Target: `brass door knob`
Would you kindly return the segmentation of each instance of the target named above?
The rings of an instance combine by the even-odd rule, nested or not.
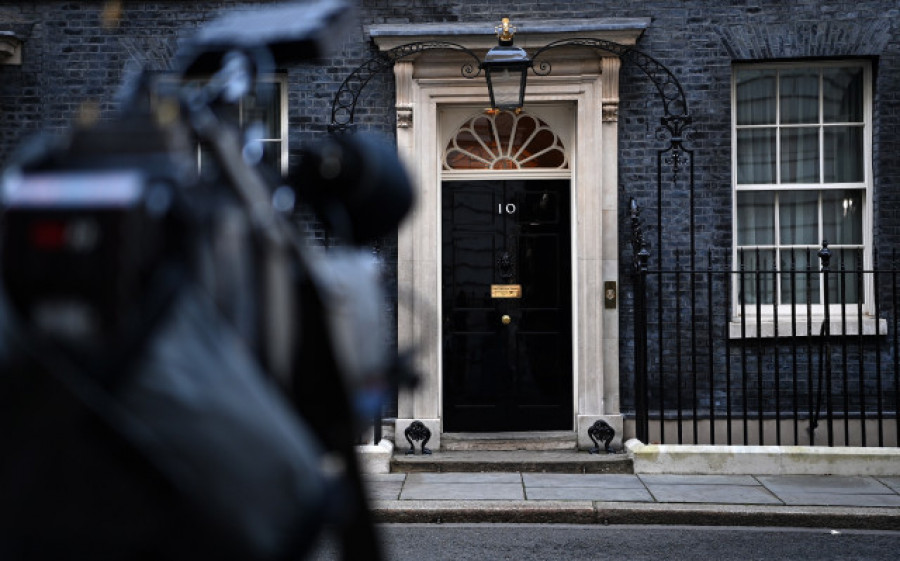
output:
[[[503,325],[508,325],[511,323],[511,319],[509,315],[504,315],[501,317],[501,321]]]

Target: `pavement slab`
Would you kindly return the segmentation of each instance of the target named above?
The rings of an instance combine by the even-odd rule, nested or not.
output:
[[[481,500],[485,501],[494,500],[525,500],[524,491],[521,484],[469,484],[453,483],[424,485],[412,483],[406,483],[400,494],[400,500]]]
[[[785,476],[758,476],[759,481],[786,504],[793,505],[842,506],[871,507],[900,507],[900,496],[894,488],[875,478],[848,476],[821,476],[787,475]]]
[[[900,495],[872,494],[861,494],[857,495],[847,494],[813,493],[798,493],[782,492],[777,495],[785,504],[799,506],[803,505],[826,506],[869,507],[887,507],[900,508]]]
[[[652,502],[653,498],[639,478],[635,475],[615,474],[533,474],[527,473],[522,475],[527,500],[580,500],[630,502]]]
[[[693,475],[671,474],[642,474],[638,477],[646,484],[679,485],[726,485],[749,486],[756,486],[760,484],[758,480],[750,475],[729,475],[701,474]]]
[[[598,474],[491,472],[367,474],[365,479],[376,518],[384,522],[509,522],[603,524],[656,524],[826,527],[900,530],[900,477],[793,475]]]
[[[653,498],[646,488],[609,488],[593,486],[589,487],[579,487],[567,486],[565,487],[526,487],[526,499],[531,500],[565,500],[580,501],[584,500],[614,502],[654,502]]]
[[[894,490],[871,477],[843,476],[775,475],[777,476],[758,476],[758,481],[777,494],[785,492],[792,493],[862,494],[897,494]]]
[[[381,484],[367,487],[366,493],[370,500],[399,500],[403,484],[401,483],[392,483],[388,484]]]
[[[362,478],[365,483],[369,485],[376,485],[388,483],[398,483],[402,485],[406,478],[406,474],[363,474]]]
[[[406,474],[364,474],[363,479],[366,493],[370,500],[398,500],[406,478]]]
[[[656,501],[668,503],[704,503],[727,504],[768,504],[779,505],[783,502],[759,485],[751,486],[747,485],[687,484],[657,484],[647,483],[648,489]]]
[[[882,483],[898,493],[900,493],[900,477],[879,477],[878,480],[880,480]]]
[[[527,489],[538,487],[577,487],[581,488],[592,487],[600,487],[616,489],[645,489],[644,485],[637,475],[619,474],[544,474],[522,473],[522,479]]]
[[[413,473],[408,475],[400,495],[400,500],[524,500],[525,496],[520,473]]]

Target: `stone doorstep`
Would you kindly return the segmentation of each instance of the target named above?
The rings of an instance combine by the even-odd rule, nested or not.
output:
[[[486,433],[443,433],[441,439],[441,451],[512,451],[569,450],[577,447],[576,434],[572,431],[554,431],[552,432],[508,432]]]

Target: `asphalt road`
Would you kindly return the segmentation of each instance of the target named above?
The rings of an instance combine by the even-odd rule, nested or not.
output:
[[[896,561],[900,548],[900,532],[823,529],[711,527],[538,525],[529,524],[387,524],[379,527],[384,543],[385,559],[391,561],[469,561],[603,560],[630,561],[697,561],[812,560],[818,561],[839,560]],[[311,558],[317,561],[340,559],[332,545],[326,542]]]

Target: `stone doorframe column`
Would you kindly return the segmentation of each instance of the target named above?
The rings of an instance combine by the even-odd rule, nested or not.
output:
[[[615,428],[617,443],[621,444],[622,424],[619,400],[619,310],[604,307],[604,282],[613,281],[619,286],[618,240],[617,123],[619,59],[613,56],[600,57],[595,49],[554,49],[547,58],[553,66],[549,77],[529,75],[525,103],[574,103],[576,120],[573,146],[568,147],[572,165],[573,235],[573,426],[580,449],[593,446],[586,430],[597,420],[604,419]],[[395,436],[398,447],[404,444],[403,430],[414,420],[422,421],[432,432],[429,448],[440,449],[442,389],[441,292],[441,186],[438,108],[445,105],[487,105],[487,89],[483,77],[469,80],[460,76],[460,65],[468,60],[451,51],[426,51],[413,59],[406,59],[395,64],[398,150],[417,188],[416,207],[398,235],[398,285],[401,291],[398,315],[398,341],[401,348],[412,347],[418,351],[415,365],[422,378],[416,390],[400,392]],[[516,43],[530,51],[559,39],[585,37],[608,40],[627,45],[633,44],[650,22],[644,19],[605,19],[574,22],[513,22],[518,28]],[[456,42],[480,54],[496,44],[492,23],[479,24],[371,25],[369,33],[382,51],[407,43],[432,40]]]

